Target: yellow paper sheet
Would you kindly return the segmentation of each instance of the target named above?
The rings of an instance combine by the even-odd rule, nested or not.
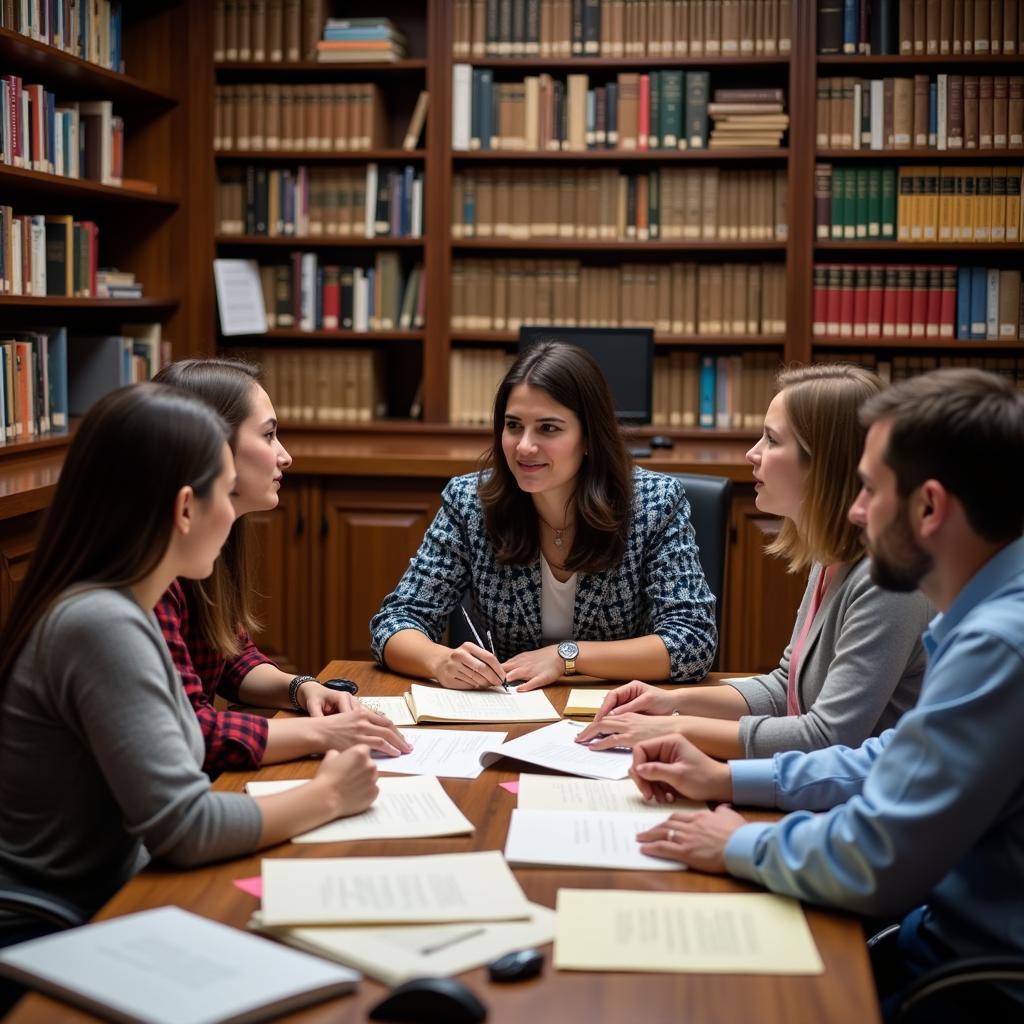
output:
[[[600,708],[610,689],[589,689],[573,688],[569,693],[563,714],[580,717],[593,717]]]
[[[558,893],[554,964],[557,969],[748,974],[821,974],[824,968],[799,902],[771,894],[666,893],[645,891],[560,889]]]

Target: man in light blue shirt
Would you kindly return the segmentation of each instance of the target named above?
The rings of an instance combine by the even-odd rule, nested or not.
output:
[[[714,761],[680,737],[649,740],[635,747],[632,774],[646,797],[670,802],[674,791],[689,797],[794,810],[776,824],[748,823],[725,803],[708,812],[677,814],[639,836],[644,853],[675,859],[701,870],[734,874],[803,900],[875,917],[907,914],[900,935],[902,981],[955,956],[1024,952],[1024,538],[1024,395],[1000,378],[974,370],[947,370],[904,381],[867,402],[861,417],[869,427],[860,472],[863,487],[849,515],[864,531],[876,583],[893,590],[920,589],[940,610],[923,637],[929,663],[918,705],[892,729],[854,749],[841,747],[724,764]],[[946,997],[944,1011],[956,1020],[962,1012]]]

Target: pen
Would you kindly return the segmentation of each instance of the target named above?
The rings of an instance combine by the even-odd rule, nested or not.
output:
[[[476,642],[480,648],[485,649],[483,642],[475,626],[464,605],[460,604],[459,606],[473,635]],[[496,658],[493,642],[490,631],[488,629],[488,637],[491,652]],[[507,683],[503,679],[502,686],[507,691],[508,687]]]
[[[429,955],[438,952],[463,941],[485,933],[486,928],[480,927],[467,932],[457,935],[431,946],[424,947],[419,950],[420,955]]]
[[[488,628],[487,635],[488,643],[492,654],[496,657],[496,653],[491,632]],[[503,679],[502,684],[504,690],[508,693],[508,681]]]

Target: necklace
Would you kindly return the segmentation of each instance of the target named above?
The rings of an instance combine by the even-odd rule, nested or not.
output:
[[[571,524],[567,524],[561,528],[556,528],[545,519],[538,513],[538,517],[546,526],[554,532],[554,543],[557,548],[562,548],[564,541],[564,534]]]

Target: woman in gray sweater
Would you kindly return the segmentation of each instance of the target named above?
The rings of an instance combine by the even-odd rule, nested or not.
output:
[[[255,800],[243,794],[214,793],[202,770],[203,737],[153,614],[153,606],[176,577],[207,577],[236,516],[230,498],[236,476],[223,420],[200,400],[165,385],[144,384],[118,390],[100,401],[85,418],[71,444],[39,544],[0,640],[0,883],[34,887],[92,913],[152,856],[180,867],[246,854],[338,817],[363,811],[376,797],[376,772],[365,745],[327,755],[311,783],[285,794]],[[32,935],[32,921],[8,912],[0,916],[0,946]]]
[[[865,437],[857,416],[861,402],[883,388],[879,377],[850,365],[822,364],[781,373],[778,392],[766,412],[762,437],[746,455],[753,468],[757,509],[785,517],[778,538],[767,550],[788,560],[790,572],[811,570],[790,641],[777,668],[768,674],[671,691],[632,682],[610,693],[592,724],[578,738],[598,749],[631,745],[653,736],[681,733],[709,754],[719,758],[764,757],[787,749],[808,751],[839,744],[853,746],[891,726],[916,702],[926,661],[919,637],[935,611],[920,593],[902,594],[880,589],[871,580],[859,530],[846,517],[860,486],[856,472]],[[770,600],[770,595],[747,595],[748,599]]]

